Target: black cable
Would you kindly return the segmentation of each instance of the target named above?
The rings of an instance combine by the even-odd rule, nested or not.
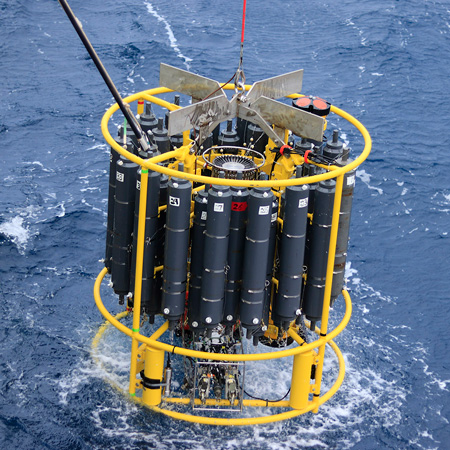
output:
[[[270,174],[272,174],[274,170],[275,166],[275,165],[280,157],[281,157],[281,153],[278,152],[280,151],[277,151],[275,156],[271,167]],[[277,150],[272,150],[272,152],[275,151]]]
[[[209,98],[214,94],[225,87],[228,84],[232,81],[235,76],[235,74],[234,73],[230,79],[215,90],[202,99],[201,101],[203,101]]]
[[[319,164],[330,165],[334,164],[339,157],[340,155],[337,156],[333,158],[327,157],[326,156],[310,152],[308,155],[308,159]],[[304,156],[305,152],[303,152],[299,151],[294,148],[288,150],[290,151],[288,152],[297,154],[301,156]]]
[[[283,400],[288,396],[290,392],[290,387],[289,389],[285,395],[280,399],[276,400],[272,400],[260,398],[253,396],[246,391],[244,389],[244,394],[253,399],[267,402],[268,403],[274,403],[279,402]]]

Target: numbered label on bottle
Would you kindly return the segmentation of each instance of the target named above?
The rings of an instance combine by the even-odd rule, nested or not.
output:
[[[179,207],[180,205],[180,198],[171,196],[169,196],[169,204],[172,206]]]
[[[299,199],[299,203],[298,208],[303,208],[308,206],[308,198],[303,198],[305,199]]]

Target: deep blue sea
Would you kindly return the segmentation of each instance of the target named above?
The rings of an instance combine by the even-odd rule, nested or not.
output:
[[[351,113],[365,124],[374,141],[372,154],[357,173],[349,252],[348,285],[355,306],[350,324],[337,341],[345,356],[347,371],[342,389],[315,415],[309,414],[287,422],[246,428],[220,428],[190,425],[161,416],[133,404],[106,382],[104,370],[96,364],[90,353],[91,341],[103,320],[94,303],[92,290],[104,253],[109,157],[100,129],[100,119],[113,100],[57,0],[0,0],[0,392],[0,449],[8,449],[272,449],[450,449],[450,235],[450,2],[442,0],[313,1],[248,0],[244,57],[247,83],[304,68],[303,93],[318,95]],[[242,1],[70,0],[73,9],[122,95],[158,86],[160,61],[223,81],[228,80],[238,65]],[[126,385],[128,341],[112,333],[101,357],[117,370],[117,381]],[[343,121],[330,117],[328,129],[339,128],[355,153],[362,151],[363,139]],[[269,372],[267,381],[257,369],[248,389],[271,382],[284,393],[288,377]],[[105,303],[114,312],[121,310],[112,295],[105,294]],[[338,321],[343,313],[343,300],[338,301],[332,314]]]

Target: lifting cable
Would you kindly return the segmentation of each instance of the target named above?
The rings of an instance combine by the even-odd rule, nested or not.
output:
[[[237,93],[239,87],[243,92],[245,88],[244,86],[245,84],[245,76],[243,70],[243,49],[245,29],[246,0],[243,0],[243,8],[242,27],[241,32],[240,55],[238,68],[235,74],[232,75],[231,78],[201,100],[202,101],[207,99],[214,95],[217,92],[222,89],[234,79],[235,89]]]
[[[245,29],[245,24],[246,6],[247,0],[243,0],[243,12],[241,33],[240,54],[239,62],[237,71],[231,77],[231,78],[216,89],[201,100],[201,102],[213,96],[217,92],[222,89],[234,79],[235,89],[236,95],[240,89],[243,93],[245,90],[245,77],[243,69],[243,49]],[[194,127],[194,141],[197,141],[197,133]]]
[[[243,53],[244,43],[245,25],[246,5],[247,1],[243,0],[243,8],[242,25],[241,32],[240,55],[238,68],[235,75],[235,88],[236,94],[239,89],[243,91],[245,90],[245,77],[243,69]]]

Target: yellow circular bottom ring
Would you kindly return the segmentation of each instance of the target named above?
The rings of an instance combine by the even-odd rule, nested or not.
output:
[[[263,424],[282,421],[296,417],[316,409],[331,398],[337,392],[343,381],[345,374],[345,364],[343,356],[339,348],[333,341],[329,341],[328,343],[338,358],[339,368],[339,372],[336,380],[332,387],[322,396],[318,397],[305,408],[297,410],[292,409],[282,413],[266,416],[243,418],[219,418],[198,416],[169,410],[155,406],[144,405],[139,397],[129,397],[134,401],[143,405],[155,412],[161,413],[172,418],[198,424],[226,426],[239,426]],[[100,327],[91,344],[93,360],[106,371],[97,355],[97,348],[104,334],[111,325],[110,321],[105,321]],[[121,393],[124,393],[123,389],[116,383],[109,378],[105,377],[107,382]],[[114,316],[117,321],[128,315],[127,310]]]

